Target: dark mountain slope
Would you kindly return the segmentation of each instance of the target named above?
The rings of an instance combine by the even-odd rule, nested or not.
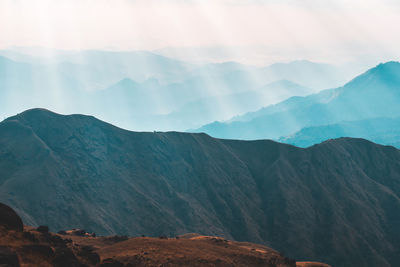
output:
[[[170,133],[142,133],[126,131],[87,116],[78,115],[64,116],[37,109],[28,111],[0,122],[0,200],[14,207],[27,224],[48,224],[54,230],[79,227],[101,234],[114,233],[136,235],[173,235],[191,232],[225,236],[234,240],[260,242],[275,248],[296,259],[310,259],[326,262],[335,266],[397,266],[400,262],[400,151],[394,148],[377,145],[365,140],[342,138],[304,149],[269,141],[242,141],[214,139],[204,134]]]

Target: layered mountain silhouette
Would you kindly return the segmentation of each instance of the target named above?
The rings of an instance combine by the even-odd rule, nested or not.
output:
[[[95,50],[75,51],[63,51],[40,48],[16,48],[8,50],[0,50],[0,114],[2,119],[32,107],[42,107],[62,113],[75,113],[90,114],[124,128],[138,130],[179,130],[196,129],[213,121],[226,120],[234,116],[259,109],[265,106],[276,103],[292,96],[302,96],[328,88],[332,88],[347,81],[357,73],[353,68],[341,67],[306,61],[296,61],[261,67],[251,66],[233,62],[194,64],[159,55],[148,51],[99,51]]]
[[[108,121],[117,116],[121,126],[140,130],[147,129],[171,129],[184,131],[189,128],[199,127],[205,123],[221,119],[228,119],[234,115],[257,109],[268,103],[275,103],[294,95],[308,95],[312,90],[305,87],[286,80],[270,83],[253,90],[210,96],[204,89],[208,85],[192,83],[173,84],[165,88],[154,80],[140,84],[128,79],[124,79],[113,86],[104,90],[93,92],[91,98],[95,110],[98,105],[109,108],[98,112],[102,119]],[[231,88],[227,83],[224,88]]]
[[[140,133],[123,130],[89,116],[77,115],[63,116],[41,109],[32,109],[0,122],[0,201],[14,208],[27,225],[49,225],[52,231],[79,227],[98,234],[159,235],[173,236],[190,232],[221,236],[239,241],[250,241],[264,244],[283,252],[291,258],[320,261],[337,266],[395,266],[400,264],[400,198],[400,151],[392,147],[381,146],[362,139],[341,138],[303,149],[266,140],[254,141],[240,141],[216,139],[204,134],[169,132]]]
[[[335,89],[326,90],[316,94],[304,97],[293,97],[278,104],[266,107],[254,112],[239,116],[227,122],[217,122],[206,125],[195,131],[200,132],[205,132],[215,137],[239,139],[262,139],[266,138],[277,139],[283,136],[291,135],[305,127],[334,124],[339,122],[346,121],[362,120],[383,117],[391,118],[400,116],[400,63],[396,62],[389,62],[377,66],[354,79],[342,87]]]
[[[370,119],[355,121],[346,121],[330,125],[316,126],[304,128],[292,135],[278,139],[279,141],[301,147],[306,147],[317,144],[329,139],[344,137],[355,137],[367,139],[379,144],[390,145],[400,148],[400,118],[373,118],[375,119]]]

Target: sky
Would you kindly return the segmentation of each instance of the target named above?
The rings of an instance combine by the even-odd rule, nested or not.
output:
[[[189,60],[204,60],[217,61],[234,60],[250,64],[266,64],[275,62],[302,59],[334,63],[367,60],[398,60],[400,41],[400,1],[392,0],[107,0],[0,0],[0,49],[16,46],[34,46],[70,50],[100,49],[117,50],[151,50],[167,55]]]

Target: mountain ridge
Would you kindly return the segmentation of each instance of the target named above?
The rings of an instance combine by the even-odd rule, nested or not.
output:
[[[400,130],[399,126],[400,122],[399,118],[372,118],[374,119],[369,119],[354,121],[345,121],[334,124],[309,127],[304,128],[294,134],[284,137],[279,138],[278,141],[295,145],[301,147],[307,147],[321,142],[328,139],[343,137],[359,137],[370,140],[376,143],[384,145],[391,145],[399,148],[400,146],[399,140]]]
[[[33,225],[47,224],[54,230],[78,227],[101,234],[158,235],[177,235],[189,232],[219,236],[240,241],[258,242],[285,252],[288,256],[301,260],[313,260],[341,266],[368,266],[372,265],[389,266],[399,262],[398,253],[400,232],[396,227],[400,212],[400,151],[392,147],[380,146],[363,139],[341,138],[303,149],[269,140],[243,141],[216,139],[204,134],[169,132],[129,132],[85,115],[60,115],[41,109],[33,109],[0,122],[0,200],[14,208],[26,223]]]
[[[336,123],[345,120],[358,120],[379,117],[392,117],[400,114],[400,90],[397,89],[400,82],[400,62],[388,62],[377,66],[352,80],[345,85],[335,89],[329,89],[316,94],[303,97],[293,97],[287,100],[252,113],[238,117],[225,123],[219,122],[206,125],[194,131],[197,132],[208,132],[212,137],[242,139],[264,139],[266,138],[275,139],[292,134],[305,127]]]

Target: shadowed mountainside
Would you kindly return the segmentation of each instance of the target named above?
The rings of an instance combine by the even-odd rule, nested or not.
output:
[[[400,151],[392,147],[380,146],[365,140],[345,138],[330,141],[305,149],[266,140],[256,141],[216,140],[207,135],[171,132],[142,133],[126,131],[88,116],[78,115],[64,116],[35,108],[0,122],[0,201],[9,204],[20,214],[26,224],[34,225],[47,224],[52,230],[67,229],[78,227],[101,234],[158,235],[173,236],[190,232],[222,236],[229,239],[262,243],[283,252],[292,258],[322,261],[337,266],[392,266],[400,264],[400,198]]]

